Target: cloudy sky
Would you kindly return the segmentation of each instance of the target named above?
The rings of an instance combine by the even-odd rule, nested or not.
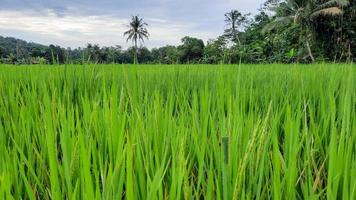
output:
[[[181,38],[187,35],[201,38],[205,40],[210,38],[214,38],[222,33],[224,28],[224,13],[232,9],[237,9],[244,13],[250,12],[255,14],[264,0],[0,0],[0,35],[5,36],[11,36],[43,44],[56,44],[65,47],[73,47],[84,46],[88,43],[94,43],[103,46],[107,46],[120,45],[124,47],[129,46],[123,36],[123,32],[127,29],[126,25],[132,15],[138,14],[145,19],[149,26],[148,28],[151,35],[150,40],[144,44],[151,48],[168,44],[179,44]]]

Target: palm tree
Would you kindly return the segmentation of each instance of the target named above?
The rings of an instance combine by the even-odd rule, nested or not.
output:
[[[238,10],[231,10],[231,11],[225,14],[225,20],[226,24],[229,28],[228,27],[225,31],[225,36],[226,36],[232,40],[233,42],[237,42],[240,46],[241,44],[241,42],[239,36],[239,31],[238,29],[247,22],[247,18],[248,14],[246,15],[241,14]]]
[[[311,50],[310,44],[313,34],[313,23],[317,23],[316,19],[320,16],[337,16],[343,13],[342,7],[349,5],[349,0],[329,0],[325,1],[321,0],[286,0],[281,3],[278,8],[280,13],[283,13],[283,16],[278,17],[273,21],[265,26],[262,32],[265,33],[277,28],[285,28],[289,26],[296,25],[301,28],[300,35],[300,40],[304,40],[308,54],[313,63],[315,60]]]
[[[149,34],[147,28],[148,24],[144,22],[143,18],[140,18],[137,14],[136,16],[132,16],[131,20],[128,26],[129,30],[124,33],[124,36],[127,36],[127,43],[130,39],[134,44],[135,51],[134,60],[134,64],[137,64],[138,62],[137,53],[138,55],[138,45],[137,47],[138,41],[140,41],[144,42],[145,39],[149,40]]]

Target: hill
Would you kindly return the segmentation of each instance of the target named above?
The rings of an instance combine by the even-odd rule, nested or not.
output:
[[[22,55],[26,57],[26,54],[34,56],[37,56],[35,55],[31,55],[34,53],[38,53],[42,51],[44,52],[50,47],[40,44],[31,42],[27,42],[27,41],[11,37],[6,37],[0,36],[0,57],[5,57],[11,55],[9,54],[13,54],[18,56]],[[18,54],[19,54],[21,55],[17,55]]]

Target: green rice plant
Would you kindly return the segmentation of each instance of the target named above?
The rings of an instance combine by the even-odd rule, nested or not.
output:
[[[220,65],[216,66],[206,65],[156,65],[128,66],[120,65],[10,66],[0,65],[0,199],[159,199],[356,199],[356,94],[355,83],[356,71],[353,65],[330,64],[308,65],[274,65]]]

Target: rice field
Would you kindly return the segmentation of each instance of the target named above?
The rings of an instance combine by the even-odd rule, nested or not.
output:
[[[317,65],[253,65],[231,66],[148,66],[95,65],[85,66],[44,66],[28,67],[0,66],[0,199],[51,199],[55,200],[68,199],[156,199],[160,200],[171,199],[289,199],[356,199],[356,67],[351,65],[321,64]]]

